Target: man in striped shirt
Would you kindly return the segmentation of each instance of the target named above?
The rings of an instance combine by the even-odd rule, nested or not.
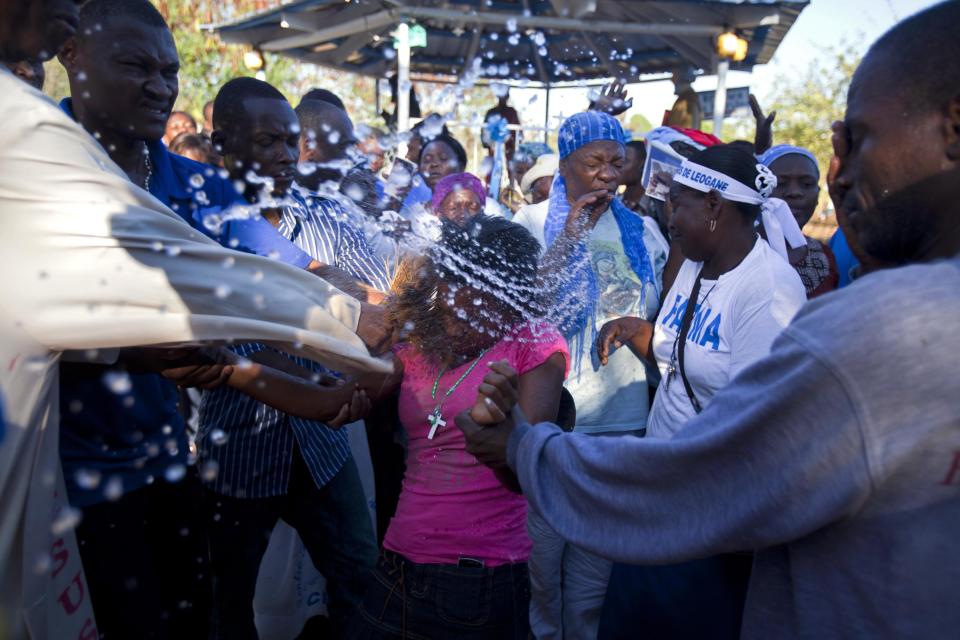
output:
[[[252,604],[258,569],[274,525],[281,518],[297,530],[316,566],[327,577],[331,619],[337,632],[363,594],[367,572],[376,562],[377,547],[357,469],[351,455],[346,433],[321,423],[283,413],[235,390],[224,388],[205,393],[201,406],[198,445],[212,518],[210,544],[215,587],[213,638],[256,638]],[[235,180],[245,181],[248,199],[265,207],[259,212],[285,237],[336,275],[340,287],[355,286],[371,301],[390,286],[382,262],[372,256],[363,235],[351,225],[338,204],[292,184],[298,156],[299,130],[296,114],[281,94],[265,82],[244,77],[225,84],[214,102],[214,137]],[[330,373],[314,362],[285,355],[259,343],[236,346],[238,354],[302,376],[312,376],[317,381]]]

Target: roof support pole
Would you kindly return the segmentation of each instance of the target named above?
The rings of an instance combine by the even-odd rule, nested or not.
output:
[[[718,62],[717,69],[717,85],[714,102],[713,135],[719,138],[722,136],[722,130],[726,106],[726,78],[729,67],[729,59],[723,58]]]
[[[397,132],[406,132],[409,128],[409,105],[410,86],[409,73],[411,52],[409,38],[409,24],[401,23],[396,30],[398,71],[397,80]],[[400,154],[406,154],[406,144],[401,143]]]
[[[544,143],[548,143],[550,119],[550,97],[551,89],[550,84],[546,84],[545,106],[544,129],[543,136],[544,134]]]

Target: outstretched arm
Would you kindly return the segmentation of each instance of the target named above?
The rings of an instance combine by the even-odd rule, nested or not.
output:
[[[38,343],[53,351],[187,343],[220,340],[271,340],[308,352],[338,370],[383,366],[372,360],[355,331],[371,323],[361,320],[361,304],[302,269],[218,246],[148,194],[131,184],[94,140],[52,104],[34,96],[14,96],[0,104],[0,119],[11,124],[0,133],[0,208],[12,207],[21,212],[7,227],[0,253],[0,264],[7,274],[5,297],[16,310],[15,317]],[[366,331],[371,342],[381,331]]]
[[[457,420],[468,439],[468,450],[488,465],[497,463],[505,444],[510,467],[516,470],[528,502],[563,538],[608,558],[631,563],[670,563],[727,552],[766,547],[801,537],[856,510],[867,499],[872,485],[864,453],[864,444],[853,400],[834,371],[789,336],[780,336],[771,356],[747,369],[714,398],[710,405],[670,440],[647,438],[596,438],[573,433],[569,435],[550,425],[530,426],[520,416],[495,427],[476,429],[464,415]]]

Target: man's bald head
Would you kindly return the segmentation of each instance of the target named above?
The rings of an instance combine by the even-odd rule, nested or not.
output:
[[[304,100],[296,109],[301,128],[301,160],[319,163],[337,160],[344,158],[349,148],[357,143],[352,122],[346,112],[330,103],[317,100]]]
[[[80,23],[78,33],[79,38],[97,37],[107,24],[114,20],[121,19],[130,19],[138,23],[159,28],[167,28],[167,24],[160,13],[149,0],[88,0],[82,7],[80,11]]]
[[[932,239],[945,233],[956,233],[957,221],[948,221],[946,208],[935,218],[925,212],[879,206],[889,196],[938,174],[960,166],[960,51],[960,2],[952,1],[934,6],[896,25],[872,46],[854,76],[849,92],[844,126],[838,150],[842,165],[835,184],[840,209],[847,214],[860,249],[879,261],[898,264],[919,260],[928,255]]]
[[[16,62],[21,60],[42,61],[49,59],[55,55],[64,42],[74,34],[77,28],[78,10],[81,0],[0,0],[0,62]]]
[[[895,25],[871,46],[861,66],[854,76],[850,89],[851,97],[862,90],[872,91],[874,85],[884,85],[887,97],[897,99],[912,112],[943,109],[960,90],[960,2],[949,0],[916,14]]]

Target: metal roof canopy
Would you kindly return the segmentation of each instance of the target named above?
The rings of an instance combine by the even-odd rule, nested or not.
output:
[[[731,28],[750,43],[746,60],[731,64],[730,69],[748,71],[756,64],[766,64],[808,2],[692,0],[300,0],[227,24],[204,26],[229,43],[242,44],[344,71],[374,77],[386,77],[397,68],[391,34],[401,22],[421,24],[427,31],[427,46],[414,50],[410,72],[419,76],[458,77],[478,63],[487,80],[528,81],[546,85],[610,77],[634,83],[644,75],[689,68],[712,74],[716,68],[716,36]]]

